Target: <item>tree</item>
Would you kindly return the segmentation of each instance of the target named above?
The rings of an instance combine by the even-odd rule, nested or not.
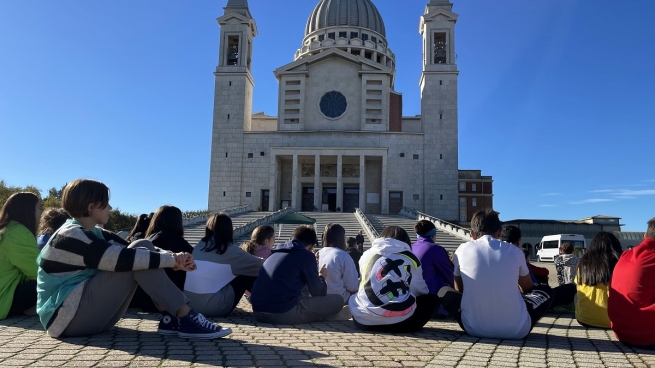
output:
[[[2,207],[10,196],[16,193],[23,192],[30,192],[36,195],[41,199],[41,194],[38,188],[31,186],[22,187],[14,186],[8,186],[4,180],[0,180],[0,208]]]
[[[108,230],[116,232],[122,230],[129,230],[133,227],[137,220],[137,216],[133,214],[129,214],[121,213],[117,207],[110,212],[110,218],[107,224],[103,227]]]

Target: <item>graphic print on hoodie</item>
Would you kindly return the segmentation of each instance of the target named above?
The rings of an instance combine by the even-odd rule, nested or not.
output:
[[[384,256],[377,254],[372,257],[369,264],[370,268],[365,271],[367,275],[375,275],[375,277],[371,277],[364,283],[364,289],[369,300],[373,306],[368,308],[371,313],[385,317],[389,317],[404,316],[412,312],[415,307],[416,299],[409,289],[412,282],[412,265],[416,270],[420,265],[420,261],[414,254],[408,251],[403,252],[388,254]]]

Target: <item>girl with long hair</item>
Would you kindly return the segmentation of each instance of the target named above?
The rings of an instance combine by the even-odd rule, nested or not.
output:
[[[266,225],[261,225],[256,228],[251,235],[250,241],[241,245],[242,249],[247,252],[258,257],[265,259],[269,257],[271,253],[271,249],[275,246],[275,231],[273,227]]]
[[[36,305],[37,299],[37,284],[36,280],[38,268],[36,261],[39,251],[36,240],[36,236],[38,221],[41,215],[41,201],[34,193],[16,193],[9,197],[0,211],[0,321],[10,316],[22,314]]]
[[[357,292],[359,284],[357,271],[353,259],[346,251],[346,241],[345,230],[340,224],[328,223],[323,233],[322,243],[323,247],[317,252],[318,264],[319,269],[325,266],[328,272],[326,280],[327,286],[327,294],[336,294],[341,295],[346,305],[351,295]]]
[[[623,251],[620,242],[615,235],[609,232],[599,232],[592,240],[585,253],[579,261],[575,281],[577,285],[577,293],[575,303],[575,312],[576,318],[581,325],[588,327],[592,327],[610,329],[610,321],[607,310],[609,295],[609,287],[613,271]]]
[[[224,317],[232,312],[246,291],[250,291],[258,275],[264,260],[248,253],[234,244],[232,220],[226,213],[218,213],[212,215],[207,221],[205,235],[192,252],[198,268],[195,272],[187,274],[185,285],[185,293],[191,302],[192,306],[208,316],[215,317]]]

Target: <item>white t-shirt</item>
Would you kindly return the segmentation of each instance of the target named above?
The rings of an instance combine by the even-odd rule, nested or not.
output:
[[[351,256],[345,251],[335,247],[324,247],[318,251],[318,267],[319,269],[326,265],[329,276],[325,279],[327,286],[327,294],[337,294],[342,295],[345,304],[352,294],[358,291],[359,283],[357,270],[354,262]]]
[[[487,338],[520,339],[525,337],[529,333],[531,326],[531,320],[524,301],[518,287],[519,276],[527,276],[529,272],[523,252],[515,245],[498,240],[489,235],[485,235],[479,239],[460,245],[454,255],[454,276],[462,276],[464,289],[461,307],[463,325],[467,333],[473,336]]]

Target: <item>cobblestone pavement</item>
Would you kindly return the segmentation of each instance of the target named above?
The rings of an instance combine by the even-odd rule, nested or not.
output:
[[[257,366],[320,367],[344,366],[351,367],[571,367],[642,367],[655,366],[655,355],[651,352],[626,347],[619,343],[610,331],[587,329],[580,326],[571,315],[549,315],[540,321],[528,339],[516,341],[473,338],[463,334],[455,322],[431,321],[421,333],[397,335],[364,333],[356,330],[351,321],[324,322],[301,326],[274,326],[254,322],[247,302],[242,301],[231,317],[215,320],[234,331],[230,338],[213,341],[192,341],[156,335],[158,316],[130,311],[113,330],[93,337],[58,339],[49,338],[42,329],[36,317],[11,318],[0,322],[0,367],[20,366],[71,367],[202,367],[216,366],[247,367]]]

